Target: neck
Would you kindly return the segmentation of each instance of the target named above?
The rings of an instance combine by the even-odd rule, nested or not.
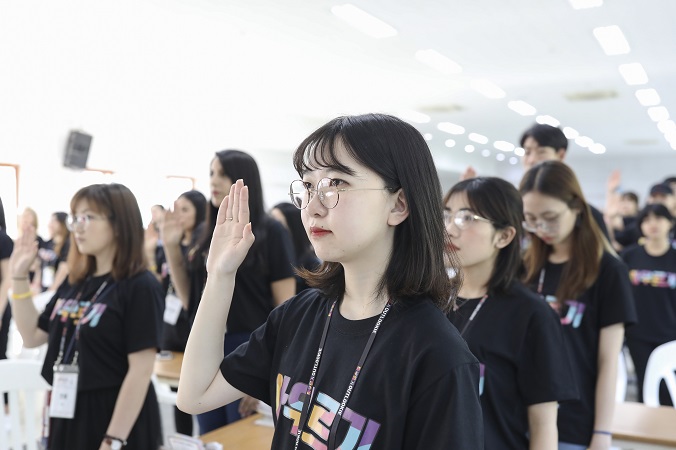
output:
[[[95,255],[96,263],[96,269],[93,275],[98,276],[106,274],[112,271],[113,264],[113,260],[114,254],[105,254],[101,255]]]
[[[479,265],[467,267],[463,267],[463,281],[462,286],[459,292],[459,296],[465,298],[477,298],[487,294],[487,287],[492,273],[494,261],[491,260]]]
[[[192,231],[185,231],[183,237],[182,241],[183,245],[187,245],[186,246],[190,244],[192,240]]]
[[[340,312],[343,317],[350,320],[359,320],[375,316],[380,314],[388,300],[387,294],[377,294],[376,289],[381,275],[374,272],[362,272],[354,273],[345,268],[345,292],[340,303]]]
[[[665,238],[649,239],[645,241],[644,247],[647,253],[652,256],[660,256],[667,252],[671,245],[669,240],[666,236]]]
[[[548,257],[548,261],[554,263],[562,263],[568,261],[570,252],[570,236],[561,242],[557,244],[552,245],[552,251]]]

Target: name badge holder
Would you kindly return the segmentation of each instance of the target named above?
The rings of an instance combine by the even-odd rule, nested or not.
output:
[[[163,316],[163,321],[171,326],[176,325],[178,319],[183,308],[183,304],[179,297],[175,293],[172,285],[170,284],[165,300],[165,308]]]
[[[71,363],[67,364],[63,363],[72,352],[79,337],[80,323],[79,320],[67,349],[65,350],[66,337],[68,326],[64,325],[59,348],[59,353],[53,367],[53,378],[49,406],[49,417],[54,418],[73,419],[75,414],[79,374],[78,358],[79,352],[75,350]],[[95,293],[90,303],[90,306],[94,304],[97,299],[108,283],[106,279]],[[75,299],[79,301],[82,294],[81,290]],[[86,310],[82,315],[86,316]]]

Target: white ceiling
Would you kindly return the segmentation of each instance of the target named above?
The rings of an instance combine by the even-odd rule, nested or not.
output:
[[[507,108],[508,100],[523,100],[608,148],[601,160],[633,154],[666,158],[676,154],[634,95],[636,88],[656,88],[668,110],[676,117],[676,0],[605,0],[602,7],[575,11],[567,0],[352,0],[354,4],[393,26],[399,33],[394,37],[374,40],[332,15],[330,7],[343,2],[323,0],[44,0],[1,0],[0,11],[0,163],[11,152],[52,151],[60,157],[69,129],[80,129],[94,136],[89,166],[119,170],[137,160],[146,171],[150,162],[158,171],[203,176],[213,151],[232,146],[250,150],[292,150],[309,132],[336,115],[375,111],[394,113],[410,109],[431,115],[431,123],[415,125],[423,132],[433,134],[429,142],[439,162],[455,169],[474,162],[483,147],[470,156],[463,151],[469,131],[486,135],[492,159],[499,152],[491,146],[496,139],[518,144],[519,135],[536,117],[523,117]],[[606,56],[591,32],[595,26],[620,25],[632,49],[626,55]],[[445,75],[415,60],[415,52],[432,48],[457,62],[464,70],[458,75]],[[641,62],[650,80],[645,86],[627,86],[618,71],[619,64]],[[469,87],[470,81],[485,77],[500,86],[507,94],[504,99],[487,99]],[[465,126],[466,134],[454,137],[435,128],[441,120]],[[612,92],[610,99],[571,102],[568,97],[589,95],[598,92]],[[456,148],[444,147],[447,138],[456,139]],[[572,143],[571,151],[592,154]]]

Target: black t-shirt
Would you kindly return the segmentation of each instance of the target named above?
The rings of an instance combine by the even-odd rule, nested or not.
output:
[[[78,390],[82,391],[120,387],[128,370],[127,354],[150,348],[159,348],[164,304],[159,283],[150,272],[146,271],[127,279],[113,282],[109,275],[94,277],[72,287],[67,280],[58,288],[54,296],[38,319],[38,327],[49,334],[47,352],[41,374],[48,383],[52,383],[54,363],[58,355],[64,326],[68,327],[64,346],[66,350],[70,344],[76,324],[80,321],[80,336],[73,347],[79,351],[78,364],[80,372]],[[101,285],[107,281],[107,285],[92,305],[90,301]],[[72,362],[73,352],[66,352],[64,363]]]
[[[660,256],[652,256],[648,254],[643,246],[635,245],[623,251],[621,255],[629,269],[629,278],[632,286],[638,317],[638,324],[627,329],[627,337],[658,344],[676,340],[676,249],[670,247],[666,253]]]
[[[13,242],[11,238],[6,234],[4,230],[0,228],[0,260],[7,259],[11,256],[13,249]],[[0,274],[0,281],[4,276],[8,276],[8,274]]]
[[[538,296],[519,283],[514,283],[508,294],[489,296],[470,323],[469,319],[481,299],[459,299],[460,307],[449,314],[449,319],[460,330],[465,330],[463,335],[470,349],[481,364],[480,394],[484,420],[485,450],[529,450],[528,406],[540,403],[578,399],[578,393],[558,316]]]
[[[293,264],[295,256],[291,239],[286,229],[277,221],[268,217],[263,224],[264,229],[261,238],[257,237],[261,246],[261,261],[255,261],[251,263],[247,259],[238,269],[236,277],[232,303],[227,323],[227,333],[250,333],[263,324],[274,307],[274,301],[271,287],[271,283],[287,278],[294,278]],[[197,301],[191,301],[190,310],[190,316],[193,321],[206,279],[205,257],[201,256],[200,261],[190,274],[191,286],[191,298],[196,297]]]
[[[627,268],[623,262],[605,251],[600,264],[598,277],[592,286],[576,299],[565,300],[559,314],[580,395],[580,400],[563,403],[559,406],[558,419],[559,441],[588,446],[591,440],[595,414],[595,392],[598,369],[598,351],[600,330],[605,327],[620,323],[627,325],[636,323],[636,311],[629,281]],[[546,263],[545,268],[545,276],[542,293],[552,307],[556,307],[555,295],[565,264]]]
[[[483,447],[483,426],[478,394],[479,366],[457,331],[429,299],[403,300],[395,305],[383,321],[347,404],[337,435],[336,443],[344,450],[363,448],[375,450],[479,449]],[[252,334],[251,339],[225,358],[221,365],[222,374],[234,387],[271,405],[275,427],[272,448],[280,450],[293,449],[296,437],[297,421],[315,360],[321,336],[332,302],[315,289],[308,289],[277,308],[270,315],[266,323]],[[315,385],[316,392],[299,449],[323,449],[336,411],[345,394],[365,345],[379,317],[353,321],[343,318],[335,307]]]

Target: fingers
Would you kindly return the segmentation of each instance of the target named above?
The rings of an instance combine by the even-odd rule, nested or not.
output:
[[[218,224],[222,224],[226,221],[226,217],[230,217],[228,214],[227,210],[229,206],[229,195],[224,198],[219,206],[217,214],[217,218],[216,223]]]

